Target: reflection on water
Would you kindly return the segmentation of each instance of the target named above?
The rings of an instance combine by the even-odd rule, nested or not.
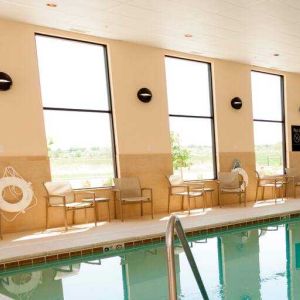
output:
[[[265,299],[292,300],[300,299],[300,226],[297,222],[293,224],[268,227],[254,230],[228,234],[195,242],[190,242],[191,248],[198,266],[210,299],[227,300],[254,300]],[[91,261],[84,261],[80,263],[71,262],[65,266],[40,269],[34,272],[23,272],[13,275],[0,277],[0,300],[9,299],[26,299],[45,300],[72,299],[147,300],[153,300],[168,299],[166,260],[164,247],[159,247],[129,252],[120,256],[101,258],[96,257]],[[201,299],[197,286],[184,253],[181,247],[175,247],[175,261],[177,273],[177,285],[179,299]]]

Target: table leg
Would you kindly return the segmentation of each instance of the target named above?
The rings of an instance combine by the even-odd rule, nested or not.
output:
[[[114,219],[116,219],[117,218],[116,213],[116,194],[113,190],[113,195],[114,209]]]

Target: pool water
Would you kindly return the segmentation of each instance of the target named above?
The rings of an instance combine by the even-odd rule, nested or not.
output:
[[[288,224],[284,224],[249,230],[244,228],[232,233],[224,233],[205,239],[200,236],[198,240],[190,241],[191,248],[210,299],[246,300],[255,299],[279,300],[290,299],[300,299],[300,223],[295,222]],[[42,300],[75,299],[140,300],[153,300],[168,299],[167,278],[165,250],[163,243],[132,250],[121,251],[113,255],[108,253],[83,259],[70,260],[33,269],[19,270],[18,272],[2,273],[0,277],[0,299],[35,299]],[[179,299],[202,299],[188,263],[182,248],[177,246],[175,250],[176,256],[177,284]]]

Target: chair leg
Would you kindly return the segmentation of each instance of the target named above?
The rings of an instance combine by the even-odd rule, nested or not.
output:
[[[48,224],[49,226],[48,221],[48,217],[49,219],[48,213],[49,215],[48,209],[49,211],[49,207],[47,204],[46,209],[46,231],[48,228]]]
[[[258,200],[258,194],[259,186],[257,183],[256,189],[255,202],[259,201]]]
[[[72,225],[74,225],[75,221],[75,210],[73,210],[72,215]]]
[[[218,190],[218,204],[221,209],[221,203],[220,190]]]
[[[140,204],[141,206],[141,216],[143,216],[143,202],[142,200]]]
[[[97,225],[98,218],[97,209],[97,205],[95,202],[93,209],[94,207],[94,222],[96,228]]]
[[[97,203],[95,203],[93,207],[94,207],[94,211],[95,219],[96,222],[99,221],[99,217]]]
[[[170,215],[170,206],[171,196],[169,191],[168,196],[168,212]]]
[[[123,211],[123,205],[121,201],[120,205],[121,203],[121,221],[124,222]]]
[[[181,196],[181,210],[184,211],[184,196]]]
[[[264,200],[265,192],[265,187],[262,187],[262,200]]]
[[[85,222],[87,225],[87,210],[88,209],[84,208],[85,218]]]
[[[277,197],[276,192],[276,188],[274,185],[273,192],[273,197],[275,200],[275,205],[277,202]]]
[[[108,199],[107,203],[108,217],[108,222],[112,221],[111,220],[110,215],[110,204]]]
[[[151,200],[151,210],[152,220],[154,218],[154,214],[153,205],[153,200]]]
[[[2,231],[2,214],[0,210],[0,240],[4,239],[3,238]]]
[[[244,193],[244,206],[246,207],[247,206],[247,202],[246,191]]]
[[[207,201],[206,193],[204,193],[202,194],[203,204],[203,211],[205,211],[207,205],[206,201]]]
[[[188,201],[188,214],[190,214],[190,197],[189,196],[187,197]]]
[[[68,231],[67,216],[67,209],[68,208],[64,207],[64,216],[65,230]]]
[[[241,206],[242,201],[242,197],[240,192],[238,195],[239,195],[239,203]]]

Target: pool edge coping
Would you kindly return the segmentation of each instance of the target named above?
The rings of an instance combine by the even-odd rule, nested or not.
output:
[[[27,266],[42,265],[53,262],[74,258],[79,258],[91,255],[104,253],[112,250],[125,249],[129,249],[144,245],[158,244],[165,241],[164,233],[160,233],[158,234],[146,235],[139,238],[131,238],[115,240],[110,242],[105,242],[93,243],[90,245],[81,246],[69,248],[65,248],[63,251],[59,250],[54,250],[32,255],[18,256],[6,260],[0,261],[0,273],[2,272]],[[201,235],[205,236],[222,232],[230,232],[237,229],[249,226],[254,226],[300,218],[300,210],[294,210],[296,211],[288,212],[276,213],[258,217],[249,217],[242,220],[224,222],[215,224],[203,225],[187,228],[185,230],[187,237],[190,238]]]

